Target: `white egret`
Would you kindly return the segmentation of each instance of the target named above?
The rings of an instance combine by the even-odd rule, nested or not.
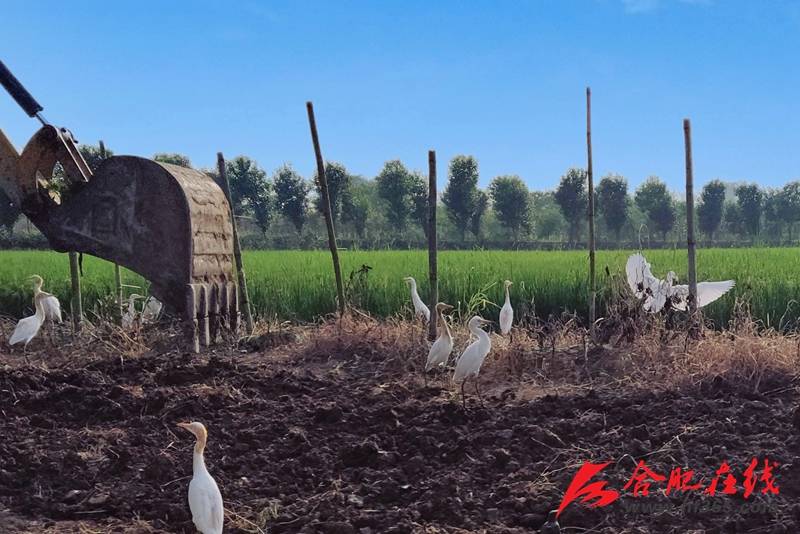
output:
[[[163,307],[162,303],[154,297],[151,296],[146,299],[142,312],[142,323],[145,324],[152,323],[158,320]]]
[[[38,275],[33,275],[30,277],[34,284],[34,300],[38,294],[44,295],[42,303],[44,310],[46,319],[54,323],[57,322],[62,324],[62,317],[60,303],[58,299],[53,295],[42,290],[43,282],[43,278]]]
[[[505,335],[509,334],[511,330],[513,322],[514,312],[510,300],[509,287],[514,283],[508,280],[504,280],[505,302],[500,311],[499,318],[499,322],[501,333]]]
[[[453,306],[441,302],[436,305],[437,321],[437,326],[439,329],[439,335],[431,347],[427,359],[425,369],[425,376],[427,381],[427,373],[431,370],[437,368],[441,368],[446,365],[453,348],[453,340],[451,332],[444,313],[453,309]]]
[[[123,314],[121,318],[121,325],[123,329],[128,330],[132,328],[137,315],[137,311],[135,305],[135,300],[145,298],[137,294],[130,294],[128,300],[128,305],[127,309]]]
[[[410,287],[411,293],[411,297],[417,319],[421,320],[427,323],[430,319],[430,311],[418,294],[416,280],[410,276],[403,279]]]
[[[697,283],[697,308],[701,308],[707,305],[723,296],[735,286],[735,280],[727,280],[725,281],[701,282]],[[674,272],[671,271],[666,275],[670,285],[670,291],[671,305],[678,310],[684,311],[688,309],[689,290],[689,286],[685,284],[677,285],[673,285],[677,278]]]
[[[188,499],[193,521],[198,531],[203,534],[221,534],[223,530],[224,511],[222,497],[216,482],[206,469],[203,453],[207,440],[207,431],[204,425],[198,421],[189,423],[181,423],[177,425],[191,432],[196,438],[193,455],[193,477],[189,485]]]
[[[664,280],[658,279],[652,274],[650,266],[642,254],[638,253],[629,257],[626,266],[626,272],[629,285],[635,296],[640,299],[644,299],[643,307],[647,311],[655,313],[663,309],[668,302],[671,307],[684,312],[688,306],[689,289],[688,285],[673,285],[678,278],[673,271],[669,271]],[[720,298],[735,286],[735,281],[731,280],[726,281],[702,282],[697,283],[697,307],[701,308]]]
[[[461,382],[462,401],[466,410],[466,405],[464,387],[467,379],[475,376],[476,392],[480,400],[479,381],[478,374],[482,364],[491,349],[491,341],[489,336],[485,331],[480,328],[480,324],[487,324],[492,322],[475,315],[468,323],[468,329],[477,339],[466,348],[457,361],[455,371],[453,377],[454,382]]]
[[[46,317],[43,302],[47,295],[43,292],[34,296],[34,301],[35,313],[33,316],[25,317],[18,322],[8,343],[12,346],[23,341],[23,353],[26,363],[30,363],[26,353],[28,344],[38,333]]]

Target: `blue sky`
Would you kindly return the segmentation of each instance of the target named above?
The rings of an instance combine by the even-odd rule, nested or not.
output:
[[[204,1],[68,2],[4,1],[0,56],[39,100],[49,121],[70,127],[82,143],[102,139],[117,153],[149,156],[160,150],[187,154],[196,167],[211,166],[219,149],[229,157],[247,153],[270,172],[286,161],[307,176],[314,167],[304,103],[314,101],[324,157],[342,162],[353,172],[372,178],[386,160],[398,158],[414,169],[427,170],[427,149],[438,150],[440,180],[444,182],[446,161],[458,153],[474,154],[479,160],[482,186],[499,174],[518,174],[534,189],[552,189],[568,166],[585,166],[584,87],[592,86],[595,172],[598,177],[610,171],[625,175],[633,188],[650,174],[660,175],[675,192],[681,190],[684,176],[682,118],[693,119],[696,180],[749,180],[771,187],[800,177],[800,0],[743,1],[691,0],[438,1],[372,2],[327,1],[233,2]],[[0,125],[20,149],[38,126],[4,94],[0,94]]]

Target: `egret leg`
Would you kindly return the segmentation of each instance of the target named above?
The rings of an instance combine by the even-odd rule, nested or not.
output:
[[[427,369],[424,369],[423,371],[424,383],[426,389],[428,386],[428,373]]]
[[[27,365],[29,366],[30,365],[30,361],[27,356],[27,342],[23,347],[23,354],[26,364]]]
[[[465,394],[465,384],[467,380],[467,378],[466,378],[462,381],[461,388],[462,402],[464,410],[466,411],[467,410]]]
[[[479,376],[475,375],[475,385],[476,393],[480,401],[482,407],[485,407],[485,405],[480,392],[479,387]]]

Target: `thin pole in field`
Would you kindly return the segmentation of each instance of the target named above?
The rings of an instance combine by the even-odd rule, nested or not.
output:
[[[248,336],[253,333],[254,325],[245,272],[243,266],[241,247],[238,234],[237,223],[235,218],[233,205],[231,199],[230,186],[226,171],[225,159],[221,151],[217,153],[218,177],[218,182],[229,204],[232,227],[235,265],[237,270],[239,299],[241,303],[241,307],[244,311],[246,327]]]
[[[693,181],[693,169],[691,139],[691,124],[689,119],[684,119],[683,123],[685,146],[686,182],[686,206],[687,228],[688,268],[689,292],[689,312],[693,316],[697,309],[697,291],[696,268],[696,245],[694,231],[694,204]]]
[[[588,208],[589,242],[589,315],[590,331],[593,338],[596,318],[596,282],[595,249],[594,201],[594,192],[591,135],[591,90],[588,86],[586,89],[586,126],[587,148]]]
[[[429,339],[434,340],[437,335],[437,329],[438,313],[436,318],[433,317],[438,300],[438,276],[437,272],[438,268],[437,257],[437,224],[436,219],[437,195],[436,153],[433,149],[428,151],[429,177],[428,216],[428,248],[430,293],[429,300],[429,306],[432,313],[429,323]]]
[[[345,302],[343,286],[334,226],[331,211],[330,198],[327,181],[325,174],[325,168],[320,146],[315,118],[314,114],[313,103],[309,101],[306,105],[312,140],[315,155],[320,192],[322,196],[322,206],[328,234],[328,240],[332,258],[337,291],[338,307],[340,318],[344,316],[345,310]]]
[[[122,285],[121,270],[119,264],[115,262],[114,265],[114,271],[115,289],[120,315],[120,321],[124,313],[123,294]],[[103,140],[99,140],[99,147],[101,160],[105,160],[107,157],[107,151]]]
[[[79,274],[78,255],[76,251],[70,251],[68,255],[70,271],[72,292],[71,307],[73,326],[75,332],[81,331],[82,315],[81,283]]]

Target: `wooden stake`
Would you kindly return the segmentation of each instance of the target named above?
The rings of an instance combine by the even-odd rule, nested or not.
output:
[[[340,318],[344,316],[345,310],[345,303],[342,279],[334,226],[331,213],[330,199],[325,171],[324,162],[321,151],[320,146],[312,102],[308,101],[306,105],[315,155],[320,192],[322,196],[322,207],[327,229],[329,245],[333,263],[335,277]]]
[[[218,176],[218,183],[223,191],[229,204],[233,235],[234,255],[238,278],[238,288],[239,300],[245,316],[246,330],[247,335],[251,335],[254,329],[254,325],[245,272],[243,265],[241,250],[236,220],[230,192],[230,186],[226,171],[226,167],[223,153],[217,152]],[[235,320],[230,323],[235,325]]]
[[[596,287],[595,242],[594,207],[594,193],[591,136],[591,90],[588,86],[586,89],[586,102],[587,154],[588,160],[587,167],[588,189],[588,212],[589,234],[589,313],[590,331],[593,339],[596,317]]]
[[[430,290],[429,297],[429,306],[431,313],[431,318],[429,322],[429,339],[432,341],[436,339],[437,331],[438,314],[436,314],[436,306],[438,302],[438,284],[437,241],[437,224],[436,220],[437,194],[436,153],[430,149],[428,153],[429,173],[428,221],[428,243],[429,277]]]
[[[119,264],[115,262],[114,265],[114,271],[115,289],[120,315],[120,322],[125,312],[123,300],[123,296],[121,272]],[[105,160],[107,157],[106,149],[103,140],[99,140],[99,145],[101,160]]]
[[[78,261],[78,254],[74,251],[69,251],[69,262],[71,279],[72,295],[71,306],[73,326],[75,332],[81,331],[82,315],[83,317],[82,309],[81,286]]]
[[[693,317],[697,309],[697,291],[696,268],[696,246],[694,232],[694,204],[693,181],[693,170],[691,140],[691,126],[689,118],[683,120],[685,147],[686,181],[686,206],[687,228],[688,268],[689,290],[689,307],[690,315]]]

